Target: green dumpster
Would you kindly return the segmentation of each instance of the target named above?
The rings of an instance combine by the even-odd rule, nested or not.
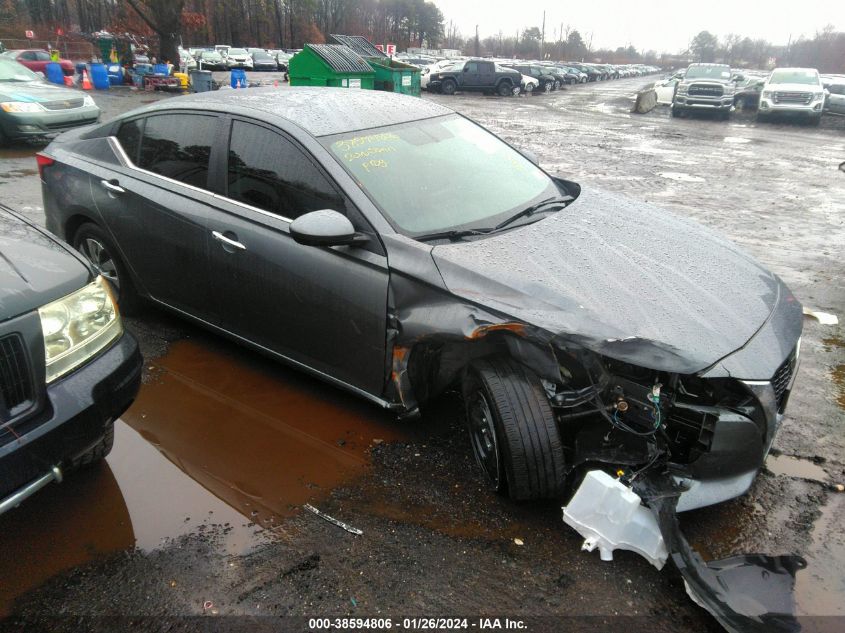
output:
[[[351,49],[343,45],[325,44],[305,44],[303,49],[289,60],[289,77],[291,86],[319,86],[373,89],[375,72],[365,60]]]
[[[378,58],[367,58],[368,62],[375,72],[374,83],[374,89],[416,96],[420,96],[420,68],[385,57]]]

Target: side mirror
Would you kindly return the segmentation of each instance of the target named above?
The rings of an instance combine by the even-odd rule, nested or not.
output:
[[[842,162],[839,166],[839,170],[843,172],[845,172],[845,162]]]
[[[537,166],[539,166],[539,159],[536,154],[535,154],[529,150],[520,148],[518,150],[520,154],[521,154],[532,163]]]
[[[366,236],[356,233],[354,227],[348,218],[337,211],[326,209],[314,211],[301,215],[291,223],[289,229],[291,235],[297,243],[312,246],[323,246],[346,245],[368,241]]]

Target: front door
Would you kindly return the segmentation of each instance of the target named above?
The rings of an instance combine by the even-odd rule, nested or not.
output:
[[[308,153],[280,131],[248,120],[232,119],[223,191],[208,219],[209,274],[214,281],[211,302],[214,323],[236,335],[374,395],[382,394],[385,378],[385,346],[388,275],[386,256],[361,247],[316,247],[299,245],[289,234],[290,221],[306,212],[330,208],[347,214],[358,229],[362,228],[353,208]]]

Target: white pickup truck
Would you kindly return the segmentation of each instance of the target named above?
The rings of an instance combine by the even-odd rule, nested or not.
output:
[[[764,121],[777,114],[806,116],[812,124],[817,125],[821,120],[825,98],[825,93],[817,70],[808,68],[776,68],[767,79],[762,89],[757,116],[757,121]]]

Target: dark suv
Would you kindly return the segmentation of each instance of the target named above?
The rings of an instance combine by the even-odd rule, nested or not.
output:
[[[131,404],[139,390],[142,361],[136,340],[123,327],[107,276],[108,270],[97,271],[77,253],[0,204],[0,515],[53,481],[61,481],[66,471],[100,460],[111,450],[114,436],[113,423]],[[94,237],[88,247],[96,250]]]
[[[539,81],[539,89],[544,92],[550,92],[559,88],[561,82],[554,76],[552,68],[547,68],[534,64],[514,64],[509,67],[524,75],[532,77]]]
[[[437,91],[450,95],[458,91],[477,91],[490,94],[495,93],[505,97],[511,95],[521,86],[521,77],[519,72],[498,65],[492,61],[486,60],[469,60],[433,74],[429,81],[429,90]]]

